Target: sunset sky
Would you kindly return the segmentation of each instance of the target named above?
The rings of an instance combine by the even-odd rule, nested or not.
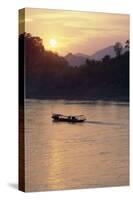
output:
[[[64,55],[70,52],[75,53],[82,53],[90,55],[94,53],[94,52],[98,50],[114,44],[115,42],[119,41],[123,43],[129,38],[129,15],[115,14],[109,14],[88,12],[68,11],[58,10],[32,9],[28,8],[25,12],[25,31],[30,33],[34,36],[42,37],[45,49],[52,50],[57,52],[62,55]],[[21,19],[19,23],[24,23]]]

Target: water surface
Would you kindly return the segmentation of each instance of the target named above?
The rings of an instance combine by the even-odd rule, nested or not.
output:
[[[25,140],[26,146],[25,150],[26,152],[26,160],[25,164],[26,172],[26,191],[56,190],[61,189],[83,188],[96,187],[111,186],[128,185],[128,174],[129,176],[128,164],[129,160],[128,155],[128,146],[129,142],[128,129],[128,103],[109,102],[77,101],[63,101],[32,100],[26,100],[25,105],[25,132],[26,136]],[[85,123],[78,123],[74,124],[63,122],[53,122],[51,118],[52,113],[57,113],[55,112],[68,115],[71,114],[78,115],[82,114],[86,116],[87,120]]]

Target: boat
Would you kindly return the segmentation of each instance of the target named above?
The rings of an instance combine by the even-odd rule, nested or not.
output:
[[[83,122],[87,119],[83,116],[85,115],[70,115],[68,116],[60,114],[54,114],[56,113],[52,114],[52,118],[54,122],[69,122],[72,123]]]

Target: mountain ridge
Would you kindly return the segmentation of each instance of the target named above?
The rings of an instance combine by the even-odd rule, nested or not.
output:
[[[96,52],[91,55],[84,54],[79,52],[80,53],[74,53],[76,54],[69,53],[64,57],[71,66],[78,66],[83,65],[86,61],[86,59],[90,59],[100,61],[98,60],[102,60],[102,59],[105,55],[109,55],[112,58],[116,56],[113,45],[111,45],[102,49],[97,50]],[[125,51],[125,50],[124,48],[122,53],[126,52]]]

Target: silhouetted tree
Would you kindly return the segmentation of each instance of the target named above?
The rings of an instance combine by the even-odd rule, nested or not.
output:
[[[90,64],[90,60],[88,59],[86,59],[86,65],[89,65]]]
[[[114,50],[116,54],[117,58],[118,57],[121,55],[123,48],[122,44],[120,42],[116,42],[114,46]]]
[[[105,55],[102,60],[102,61],[106,63],[109,62],[110,58],[111,59],[110,55]]]
[[[130,43],[128,39],[125,43],[125,47],[129,52],[129,50],[130,46],[129,48]]]

